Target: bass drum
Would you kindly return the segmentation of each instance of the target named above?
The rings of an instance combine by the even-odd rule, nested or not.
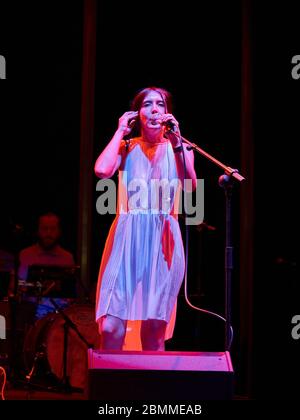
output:
[[[60,313],[50,313],[43,318],[37,321],[30,329],[25,337],[24,346],[24,350],[25,364],[28,370],[31,369],[36,354],[40,352],[46,360],[50,371],[61,381],[64,379],[64,327],[65,321]],[[87,346],[74,330],[75,329],[68,327],[67,354],[67,366],[66,373],[70,384],[73,388],[84,389],[87,383],[88,362],[87,361]],[[75,325],[79,332],[94,349],[100,348],[100,335],[98,331],[98,326],[95,320],[95,307],[87,304],[75,304],[62,311]]]

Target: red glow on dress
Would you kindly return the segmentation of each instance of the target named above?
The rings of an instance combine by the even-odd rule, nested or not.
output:
[[[168,266],[169,271],[170,270],[174,249],[174,240],[172,232],[170,228],[170,224],[169,220],[165,220],[164,223],[163,233],[162,238],[162,248],[163,254]]]

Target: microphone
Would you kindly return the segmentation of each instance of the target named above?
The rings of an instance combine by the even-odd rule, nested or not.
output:
[[[161,122],[161,125],[166,127],[167,131],[173,131],[173,133],[176,129],[176,125],[171,121],[164,121],[166,122]],[[152,120],[155,124],[156,122],[156,120],[161,118],[163,114],[155,113],[152,118],[153,118]]]
[[[168,131],[175,131],[176,126],[175,125],[172,121],[166,121],[161,124],[166,127]]]

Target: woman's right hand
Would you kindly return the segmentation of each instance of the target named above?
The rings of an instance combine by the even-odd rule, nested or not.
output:
[[[128,111],[130,112],[125,112],[119,119],[119,121],[118,130],[122,131],[124,136],[129,134],[131,131],[135,123],[138,116],[138,111]]]

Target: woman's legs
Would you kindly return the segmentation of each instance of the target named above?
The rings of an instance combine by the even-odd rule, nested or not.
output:
[[[164,351],[165,348],[164,345],[165,332],[167,324],[165,321],[153,319],[142,321],[141,330],[141,338],[142,346],[143,350],[147,350]]]
[[[122,348],[126,332],[127,321],[116,317],[111,315],[103,316],[99,322],[99,331],[101,335],[101,344],[100,348],[103,350],[122,350]]]

